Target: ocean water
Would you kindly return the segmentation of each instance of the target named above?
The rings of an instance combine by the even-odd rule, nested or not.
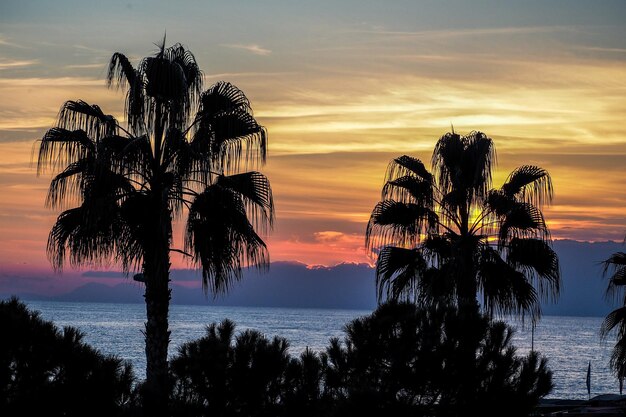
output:
[[[371,311],[345,310],[200,306],[171,305],[170,324],[171,335],[170,354],[174,354],[181,344],[203,336],[207,325],[227,318],[234,321],[238,330],[255,329],[270,337],[277,335],[284,337],[290,342],[290,354],[299,355],[306,347],[320,352],[325,349],[331,336],[343,338],[343,326],[353,319],[371,313]],[[602,317],[572,317],[544,316],[536,327],[534,333],[534,349],[547,356],[555,387],[549,398],[587,399],[586,379],[588,364],[591,363],[591,395],[618,393],[618,383],[607,368],[611,350],[611,342],[602,342],[598,336]],[[107,354],[114,354],[131,362],[137,375],[142,379],[145,374],[144,340],[141,332],[144,327],[145,313],[143,304],[116,304],[26,301],[30,308],[40,311],[42,317],[60,326],[75,326],[83,332],[88,343]],[[508,321],[516,330],[513,343],[518,349],[518,353],[524,354],[532,349],[532,332],[530,326],[515,320]]]

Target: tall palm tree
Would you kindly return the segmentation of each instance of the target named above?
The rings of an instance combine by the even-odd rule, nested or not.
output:
[[[74,265],[100,265],[111,261],[119,263],[126,271],[141,271],[134,279],[144,282],[147,320],[145,330],[147,368],[145,388],[145,403],[151,415],[167,412],[168,328],[170,251],[182,252],[202,270],[203,289],[215,292],[225,291],[233,279],[239,279],[245,265],[267,268],[269,260],[266,245],[256,231],[266,232],[271,226],[274,214],[271,189],[268,179],[258,172],[239,172],[240,168],[253,168],[266,162],[267,132],[254,118],[249,101],[241,90],[226,82],[218,82],[206,91],[202,91],[202,74],[192,53],[179,44],[166,48],[164,39],[155,55],[144,58],[135,69],[125,55],[115,52],[108,67],[107,86],[126,90],[125,127],[111,115],[106,114],[97,106],[81,101],[68,101],[61,108],[56,126],[48,131],[40,141],[38,160],[38,174],[50,169],[58,173],[51,181],[47,201],[50,207],[64,209],[53,226],[48,239],[48,253],[54,268],[61,269],[67,259]],[[184,248],[172,248],[172,222],[183,214],[187,213]]]
[[[524,165],[513,171],[500,189],[492,189],[492,166],[495,161],[495,149],[492,139],[480,132],[472,132],[465,137],[453,132],[444,135],[437,141],[432,158],[432,175],[420,160],[406,155],[396,158],[389,164],[381,200],[373,209],[366,231],[366,244],[370,250],[379,252],[376,267],[376,280],[379,299],[411,300],[421,303],[449,304],[478,310],[479,300],[487,314],[502,313],[531,314],[534,319],[540,315],[539,300],[541,296],[558,296],[560,277],[558,258],[550,245],[550,234],[541,211],[541,205],[552,200],[552,184],[548,172],[536,166]]]
[[[621,383],[626,376],[626,294],[623,294],[623,305],[609,313],[602,323],[601,330],[601,334],[602,338],[606,338],[611,333],[615,331],[617,338],[610,360],[610,367]],[[607,297],[618,296],[620,290],[626,286],[626,253],[622,252],[616,252],[604,261],[604,275],[606,275],[611,271],[607,288]]]

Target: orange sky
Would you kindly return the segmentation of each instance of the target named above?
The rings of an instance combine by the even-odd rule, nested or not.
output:
[[[499,165],[493,183],[498,187],[513,168],[521,164],[539,164],[551,173],[555,188],[554,204],[543,211],[555,239],[622,240],[626,232],[626,60],[626,5],[622,2],[475,2],[395,2],[387,8],[372,2],[267,2],[264,7],[243,2],[210,6],[188,1],[177,9],[168,3],[108,2],[106,8],[70,0],[53,9],[45,2],[30,8],[15,0],[0,5],[0,280],[20,276],[48,276],[50,269],[45,253],[46,236],[57,214],[43,207],[49,176],[38,178],[30,161],[33,144],[54,121],[62,101],[79,98],[99,105],[107,112],[122,117],[123,95],[106,89],[103,81],[109,56],[117,50],[137,59],[153,52],[165,29],[169,43],[182,42],[192,50],[206,75],[206,85],[221,79],[233,82],[249,96],[257,117],[270,133],[269,159],[264,171],[271,180],[277,209],[275,230],[268,239],[271,259],[330,265],[341,262],[372,262],[363,249],[365,224],[379,196],[388,160],[405,152],[428,162],[436,140],[454,125],[455,132],[483,131],[495,140]],[[187,265],[175,258],[175,267]]]

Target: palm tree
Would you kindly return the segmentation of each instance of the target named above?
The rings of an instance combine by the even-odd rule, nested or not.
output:
[[[616,332],[617,340],[610,359],[610,366],[617,378],[622,382],[626,376],[626,295],[624,295],[623,302],[624,305],[610,312],[604,320],[601,326],[601,337],[605,338],[614,331]],[[626,285],[626,253],[622,252],[616,252],[604,261],[604,276],[612,271],[607,288],[607,297],[618,296],[618,291]]]
[[[125,271],[140,270],[134,279],[144,282],[147,319],[145,331],[147,365],[144,403],[150,415],[163,414],[167,409],[167,353],[170,333],[168,329],[170,251],[181,252],[200,268],[204,291],[225,292],[232,281],[240,278],[245,265],[266,269],[269,261],[267,249],[257,230],[266,232],[272,223],[274,214],[271,189],[267,178],[258,172],[239,172],[240,168],[253,168],[266,162],[267,132],[254,118],[249,101],[241,90],[226,82],[218,82],[206,91],[202,91],[202,74],[192,53],[179,44],[166,48],[164,39],[155,55],[144,58],[135,69],[125,55],[115,52],[108,67],[107,83],[108,87],[126,90],[125,127],[111,115],[106,114],[97,106],[81,101],[68,101],[61,108],[56,126],[48,131],[40,141],[38,160],[38,174],[50,169],[58,173],[51,181],[47,201],[50,207],[64,209],[50,232],[47,249],[53,266],[60,270],[68,258],[71,265],[99,265],[112,261],[121,265]],[[172,248],[172,222],[180,217],[187,212],[184,248]]]
[[[541,205],[552,200],[552,184],[548,172],[536,166],[525,165],[514,170],[500,189],[491,189],[492,167],[495,161],[495,149],[492,139],[480,132],[472,132],[465,137],[453,132],[444,135],[438,141],[432,155],[432,175],[420,160],[407,155],[396,158],[389,164],[380,202],[373,209],[366,231],[366,244],[371,251],[379,251],[376,267],[376,281],[379,299],[410,300],[420,303],[443,305],[450,304],[478,311],[478,297],[482,298],[482,305],[487,314],[506,313],[531,314],[534,320],[540,315],[539,300],[541,296],[558,296],[560,277],[558,258],[550,245],[550,234],[541,211]]]

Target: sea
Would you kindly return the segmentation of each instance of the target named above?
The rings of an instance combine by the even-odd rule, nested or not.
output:
[[[544,316],[533,330],[529,322],[523,323],[516,319],[505,320],[516,330],[512,341],[519,354],[527,354],[532,348],[548,358],[548,364],[553,373],[554,390],[547,398],[572,399],[587,399],[589,395],[586,382],[589,366],[591,396],[620,393],[618,381],[611,373],[608,366],[612,345],[610,340],[602,341],[599,336],[602,317],[582,317]],[[362,310],[320,309],[171,305],[169,319],[171,334],[170,355],[175,354],[179,345],[203,336],[207,325],[227,318],[235,322],[238,331],[254,328],[269,337],[277,335],[286,338],[290,343],[290,353],[297,356],[307,348],[317,351],[323,351],[332,337],[343,338],[345,325],[351,320],[372,313]],[[103,353],[115,355],[131,362],[138,378],[145,377],[145,362],[143,330],[145,319],[145,307],[141,304],[90,303],[45,301],[24,301],[30,308],[39,311],[43,319],[53,321],[58,327],[71,326],[81,329],[85,341]]]

